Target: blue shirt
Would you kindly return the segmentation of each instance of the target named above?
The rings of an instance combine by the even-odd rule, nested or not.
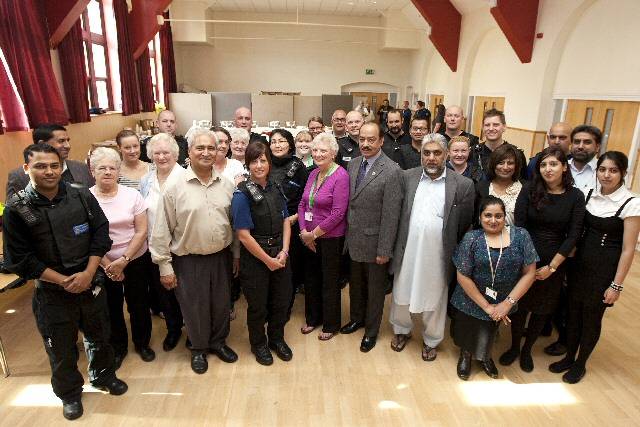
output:
[[[247,229],[252,230],[254,227],[251,212],[251,203],[248,196],[240,190],[235,190],[231,202],[231,208],[233,223],[233,230]],[[289,217],[286,202],[283,195],[282,197],[282,215],[283,219]],[[276,187],[270,183],[266,187],[265,191],[278,191]]]

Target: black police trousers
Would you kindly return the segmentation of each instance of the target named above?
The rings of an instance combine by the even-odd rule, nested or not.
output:
[[[243,293],[248,303],[247,312],[247,323],[251,348],[254,349],[267,344],[267,338],[272,342],[284,341],[284,328],[289,318],[288,313],[293,290],[291,283],[291,269],[289,261],[285,267],[271,272],[264,263],[249,253],[246,249],[242,247],[240,259],[240,281]],[[270,250],[266,248],[262,248],[271,256],[275,256],[279,248]],[[267,325],[267,336],[265,334],[265,322]]]
[[[89,364],[88,368],[89,380],[95,386],[105,385],[115,377],[114,362],[114,352],[108,341],[110,335],[106,292],[98,284],[92,289],[79,294],[73,294],[62,290],[54,290],[46,287],[55,285],[45,284],[44,287],[37,287],[34,292],[32,306],[38,329],[43,338],[45,349],[49,358],[52,371],[51,381],[54,393],[63,401],[80,400],[84,380],[76,365],[79,357],[77,346],[78,330],[84,333],[84,346]]]

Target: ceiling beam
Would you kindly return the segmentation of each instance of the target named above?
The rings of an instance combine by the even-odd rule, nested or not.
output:
[[[128,19],[129,27],[132,33],[132,46],[134,59],[137,59],[144,51],[149,43],[160,29],[157,18],[158,15],[162,15],[163,13],[171,3],[171,0],[132,0],[132,8]]]
[[[89,0],[57,0],[44,2],[45,6],[45,11],[49,33],[49,44],[50,48],[55,48],[66,35],[88,5]]]
[[[461,22],[461,15],[450,0],[411,0],[414,5],[431,27],[431,31],[429,38],[449,67],[454,73],[457,69],[457,64],[460,38]]]
[[[496,6],[490,9],[491,13],[522,63],[531,63],[534,42],[536,35],[536,28],[539,0],[497,0]]]

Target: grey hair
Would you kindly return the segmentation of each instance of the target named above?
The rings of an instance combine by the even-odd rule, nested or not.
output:
[[[189,136],[188,141],[188,148],[190,149],[200,137],[205,136],[209,137],[213,141],[216,146],[218,145],[218,139],[214,132],[206,128],[199,128],[194,130]]]
[[[441,148],[446,152],[448,151],[448,144],[445,137],[442,135],[438,133],[432,133],[424,136],[421,146],[421,151],[427,143],[436,143],[440,144]]]
[[[177,159],[179,155],[179,149],[178,145],[173,136],[166,133],[160,133],[155,135],[146,143],[146,147],[147,157],[152,160],[156,145],[160,142],[166,142],[169,146],[170,151],[175,157]]]
[[[115,162],[117,169],[120,169],[121,163],[121,158],[119,152],[112,148],[106,147],[99,147],[92,151],[90,158],[90,162],[91,170],[95,170],[96,166],[106,159],[107,160],[111,160]]]
[[[246,129],[240,128],[231,128],[230,127],[229,132],[231,136],[231,141],[241,140],[247,143],[249,143],[250,137],[249,133]]]
[[[316,147],[321,143],[325,143],[329,145],[329,149],[332,151],[334,156],[338,153],[339,146],[335,137],[330,133],[326,132],[322,132],[316,136],[313,140],[311,144],[312,149]]]

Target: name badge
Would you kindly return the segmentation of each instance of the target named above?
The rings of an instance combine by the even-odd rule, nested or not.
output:
[[[343,161],[347,162],[351,161],[352,157],[346,157],[346,156],[342,158],[343,160]]]
[[[88,223],[84,223],[79,225],[73,226],[73,229],[74,235],[78,236],[78,235],[86,233],[89,231],[89,225]]]
[[[313,220],[313,213],[310,211],[306,211],[304,215],[305,221],[309,221],[309,222]]]
[[[497,291],[496,291],[489,287],[486,287],[485,290],[485,294],[491,298],[491,299],[496,300],[497,296]]]

